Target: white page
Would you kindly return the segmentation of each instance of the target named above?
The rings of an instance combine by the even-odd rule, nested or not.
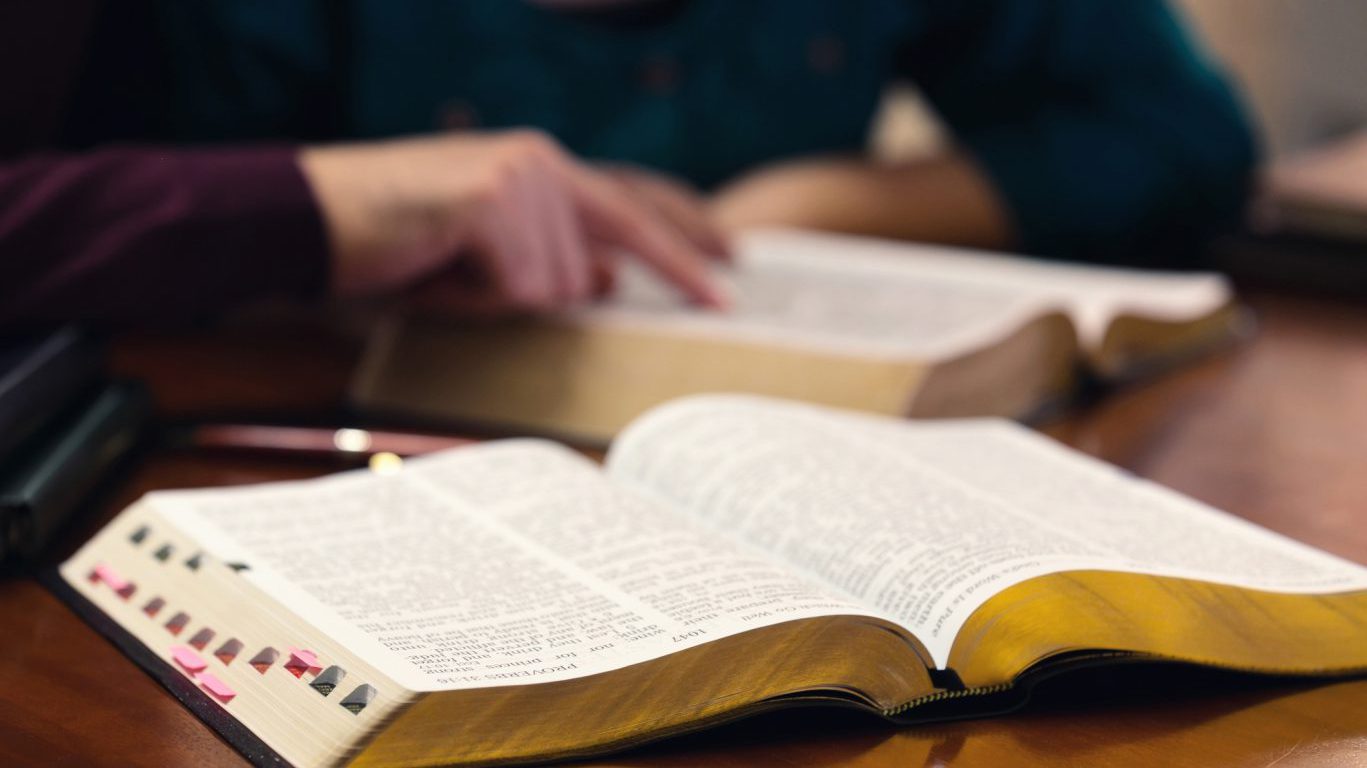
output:
[[[735,267],[717,269],[718,278],[734,290],[736,308],[726,315],[692,308],[639,267],[626,263],[617,295],[608,304],[572,314],[573,322],[617,324],[659,330],[816,347],[866,355],[938,360],[974,350],[1005,338],[1029,319],[1051,310],[1065,311],[1073,318],[1084,346],[1099,346],[1112,317],[1129,312],[1164,320],[1195,320],[1229,303],[1233,295],[1227,280],[1215,273],[1174,273],[1052,262],[964,249],[812,232],[757,229],[738,238]]]
[[[197,539],[211,556],[251,566],[239,574],[412,690],[447,690],[563,680],[626,666],[754,628],[811,616],[872,613],[835,591],[795,575],[761,553],[749,550],[665,507],[610,485],[592,462],[552,443],[517,439],[461,449],[411,461],[396,475],[378,476],[362,471],[315,480],[240,488],[153,493],[148,501],[173,525]]]
[[[628,260],[621,265],[616,293],[609,301],[567,315],[568,322],[645,329],[657,332],[737,340],[877,358],[934,362],[959,356],[1005,339],[1031,320],[1062,307],[1055,297],[1023,293],[1011,285],[993,284],[949,273],[911,269],[902,258],[818,248],[803,240],[800,247],[770,246],[764,237],[748,236],[741,241],[734,265],[714,268],[715,277],[732,294],[732,307],[724,312],[700,309],[690,304],[643,267]]]
[[[1010,422],[999,420],[907,422],[744,396],[705,396],[675,401],[645,414],[620,436],[608,458],[609,474],[618,484],[634,487],[772,553],[799,570],[850,593],[903,624],[924,642],[939,665],[945,664],[955,635],[972,611],[1006,587],[1045,573],[1087,569],[1163,574],[1275,591],[1324,592],[1367,589],[1367,569],[1327,555],[1087,458]]]
[[[1110,321],[1118,315],[1132,313],[1161,320],[1190,321],[1211,313],[1233,300],[1232,288],[1225,276],[1210,272],[1169,272],[1052,261],[960,248],[811,232],[770,230],[750,232],[742,240],[742,248],[758,252],[783,254],[783,258],[807,259],[856,258],[896,262],[910,275],[951,278],[1007,290],[1065,308],[1073,318],[1084,346],[1099,346]]]

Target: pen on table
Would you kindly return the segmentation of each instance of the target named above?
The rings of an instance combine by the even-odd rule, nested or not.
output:
[[[275,455],[289,455],[307,458],[327,458],[363,464],[376,455],[389,454],[400,457],[409,457],[472,444],[473,439],[426,434],[346,428],[326,428],[233,424],[207,424],[192,427],[176,442],[189,448]]]

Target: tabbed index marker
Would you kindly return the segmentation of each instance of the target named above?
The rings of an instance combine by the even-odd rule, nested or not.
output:
[[[184,612],[177,612],[166,622],[165,627],[171,634],[177,636],[183,631],[190,620],[190,616]]]
[[[171,648],[171,654],[174,661],[185,670],[193,675],[204,670],[208,666],[202,657],[189,647],[182,645],[173,645]]]
[[[306,649],[289,648],[289,658],[285,664],[285,668],[296,677],[301,677],[306,672],[313,674],[319,673],[322,668],[314,652]]]
[[[117,591],[129,583],[111,567],[104,563],[100,563],[95,566],[90,575],[90,580],[95,583],[104,583]]]
[[[231,638],[214,651],[214,655],[222,663],[226,666],[232,662],[242,651],[244,645],[239,639]]]
[[[279,652],[275,649],[270,647],[266,647],[256,654],[248,663],[263,675],[279,659]]]
[[[377,694],[376,688],[368,684],[364,684],[357,687],[340,702],[340,706],[348,710],[353,714],[359,714],[367,705],[373,701]]]
[[[126,600],[134,594],[136,587],[132,582],[125,579],[111,567],[103,563],[98,563],[88,576],[89,580],[96,584],[103,583],[109,586],[118,595]]]
[[[229,686],[211,673],[202,673],[197,678],[203,688],[219,701],[226,704],[236,696],[236,692]]]
[[[205,627],[199,630],[192,636],[188,642],[189,645],[199,650],[203,650],[216,634],[211,628]]]
[[[329,667],[308,684],[322,695],[326,697],[337,687],[346,675],[346,671],[338,666],[334,665]]]

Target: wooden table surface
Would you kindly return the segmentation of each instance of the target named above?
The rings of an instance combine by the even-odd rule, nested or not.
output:
[[[1066,442],[1227,510],[1345,557],[1367,564],[1367,307],[1256,293],[1248,297],[1262,324],[1258,337],[1244,346],[1160,379],[1124,389],[1045,428]],[[1280,766],[1367,765],[1367,680],[1314,684],[1206,676],[1193,681],[1160,673],[1101,680],[1087,696],[1065,683],[1024,712],[1001,718],[901,729],[851,713],[814,710],[771,715],[601,761],[613,766],[772,765],[918,766],[927,765]],[[14,578],[0,582],[0,765],[240,766],[241,757],[36,582]],[[116,369],[151,380],[163,411],[171,416],[240,411],[334,420],[357,345],[346,339],[304,328],[266,333],[245,329],[195,336],[143,336],[121,340],[115,352]],[[150,489],[264,481],[317,474],[330,468],[319,463],[160,451],[140,462],[72,531],[67,550],[124,505]]]

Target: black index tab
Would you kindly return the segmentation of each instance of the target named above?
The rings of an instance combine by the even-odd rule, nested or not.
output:
[[[308,684],[313,688],[326,697],[337,687],[345,676],[347,671],[338,666],[334,665],[327,668],[322,672],[313,680]]]
[[[376,688],[368,684],[364,684],[357,687],[340,702],[340,706],[355,714],[359,714],[367,705],[373,701],[377,694]]]

